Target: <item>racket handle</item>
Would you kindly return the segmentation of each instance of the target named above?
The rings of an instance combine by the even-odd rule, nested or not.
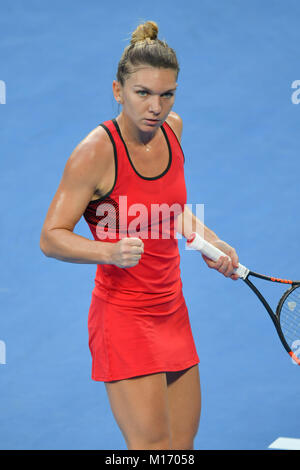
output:
[[[187,246],[199,251],[204,255],[210,259],[216,262],[221,256],[225,256],[230,257],[219,249],[202,238],[199,234],[194,232],[191,235],[187,241]],[[249,273],[249,269],[239,263],[239,267],[234,270],[234,271],[240,278],[245,279]]]

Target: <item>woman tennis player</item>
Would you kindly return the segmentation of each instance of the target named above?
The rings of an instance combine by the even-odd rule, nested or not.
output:
[[[46,256],[73,263],[90,263],[98,265],[88,318],[89,343],[92,359],[92,380],[104,382],[113,414],[129,449],[193,449],[200,418],[201,398],[198,364],[199,360],[191,330],[188,312],[182,290],[177,232],[187,238],[194,231],[204,233],[206,239],[229,255],[213,262],[203,257],[208,266],[233,279],[239,278],[232,272],[238,265],[238,258],[234,249],[219,239],[213,231],[204,226],[186,206],[187,194],[184,175],[184,156],[180,143],[183,121],[172,109],[174,103],[179,67],[174,50],[157,38],[158,28],[156,22],[146,21],[133,32],[130,44],[125,49],[118,66],[117,79],[112,82],[115,100],[122,105],[122,110],[116,118],[104,122],[91,131],[77,146],[68,160],[60,183],[49,209],[42,229],[40,247]],[[163,229],[164,217],[161,213],[152,218],[152,209],[163,206],[181,208],[169,213],[170,228],[166,237]],[[83,215],[88,224],[95,240],[87,239],[74,233],[74,227]]]

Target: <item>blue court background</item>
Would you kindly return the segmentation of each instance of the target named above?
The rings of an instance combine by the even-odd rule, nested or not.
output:
[[[111,90],[119,59],[132,31],[141,20],[151,19],[158,22],[160,33],[177,52],[181,67],[177,98],[174,108],[184,119],[183,147],[186,159],[185,169],[189,204],[205,204],[205,223],[223,239],[235,247],[242,262],[257,271],[290,278],[299,278],[299,136],[300,106],[292,103],[292,81],[299,79],[300,4],[293,0],[230,0],[150,1],[105,2],[92,0],[13,1],[1,1],[0,24],[0,80],[5,81],[7,89],[6,105],[0,105],[1,203],[0,339],[6,343],[6,364],[0,366],[0,449],[126,449],[125,443],[111,412],[104,384],[91,381],[91,359],[88,347],[87,318],[96,266],[70,264],[46,258],[39,249],[40,231],[49,205],[57,188],[67,159],[77,144],[102,121],[116,116],[118,112]],[[265,449],[277,436],[300,437],[299,420],[300,369],[292,363],[282,347],[265,310],[242,281],[234,282],[207,268],[199,253],[184,250],[184,241],[180,240],[182,278],[193,331],[200,359],[203,405],[200,427],[195,443],[195,449]],[[92,238],[85,222],[82,218],[74,232]],[[278,296],[277,286],[266,286],[273,306]]]

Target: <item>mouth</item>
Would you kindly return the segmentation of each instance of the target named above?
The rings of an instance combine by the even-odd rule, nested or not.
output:
[[[159,119],[145,119],[146,123],[152,125],[150,124],[154,125],[161,122],[160,121]]]

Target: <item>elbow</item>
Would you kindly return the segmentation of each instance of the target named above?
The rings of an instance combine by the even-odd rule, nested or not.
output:
[[[44,232],[42,232],[40,238],[40,249],[45,256],[47,257],[51,257],[49,247],[49,243],[47,243],[47,237],[46,237]]]

